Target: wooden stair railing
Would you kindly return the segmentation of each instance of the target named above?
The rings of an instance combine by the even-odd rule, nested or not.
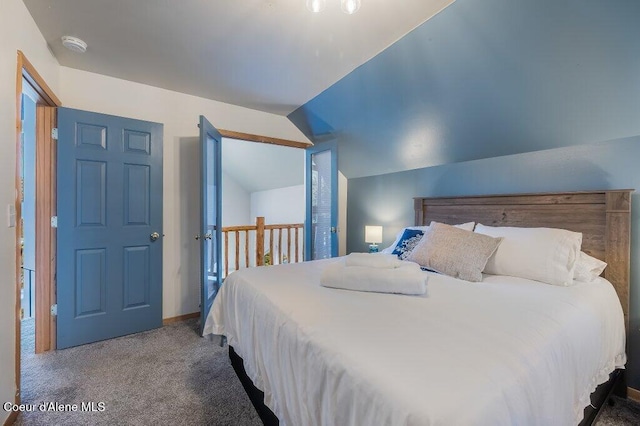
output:
[[[253,266],[263,266],[267,264],[298,263],[304,259],[304,249],[303,238],[304,227],[303,223],[291,224],[277,224],[265,225],[264,217],[257,217],[255,225],[228,226],[222,228],[223,248],[222,256],[224,268],[222,277],[226,277],[229,272],[230,239],[233,246],[235,256],[234,261],[235,270],[245,267],[252,267],[251,260],[255,262]],[[255,257],[251,256],[252,237],[255,231]],[[241,265],[241,245],[244,245],[244,265]],[[268,258],[265,252],[267,233],[268,235]],[[286,242],[283,246],[283,235],[286,231]]]

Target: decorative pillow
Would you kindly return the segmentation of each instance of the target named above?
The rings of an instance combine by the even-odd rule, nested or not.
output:
[[[429,229],[429,225],[425,226],[415,226],[403,228],[397,235],[395,240],[391,245],[380,251],[382,253],[391,253],[395,250],[403,235],[406,230],[420,230],[423,232]],[[453,225],[458,228],[464,229],[472,232],[475,226],[475,222],[468,222],[463,224]]]
[[[412,251],[422,238],[424,233],[423,230],[418,229],[414,229],[406,228],[401,237],[393,250],[392,254],[397,255],[400,260],[405,260],[408,255]]]
[[[396,236],[395,240],[394,241],[391,245],[380,251],[382,253],[389,253],[389,254],[393,253],[404,234],[406,230],[418,230],[422,232],[426,231],[429,227],[428,225],[426,226],[418,226],[406,227],[401,230]]]
[[[500,244],[500,238],[493,238],[444,224],[432,222],[429,229],[415,248],[406,259],[415,262],[421,266],[453,277],[475,282],[482,281],[482,272],[489,258],[496,250]]]
[[[494,237],[502,237],[503,240],[499,247],[487,263],[484,272],[490,274],[514,276],[543,282],[554,285],[567,286],[573,283],[575,267],[582,241],[582,234],[562,229],[546,228],[494,227],[478,224],[474,232]]]
[[[580,252],[576,264],[574,278],[576,281],[587,282],[591,282],[601,275],[608,264],[583,252]]]

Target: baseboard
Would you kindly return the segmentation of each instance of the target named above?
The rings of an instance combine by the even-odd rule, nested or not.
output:
[[[627,397],[632,400],[640,403],[640,391],[636,389],[629,387],[627,389]]]
[[[14,424],[19,414],[19,412],[17,411],[12,411],[7,418],[4,423],[4,426],[10,426]]]
[[[195,313],[186,314],[174,317],[167,318],[163,319],[163,325],[166,325],[181,321],[182,321],[190,319],[197,318],[200,316],[200,312],[193,312]]]

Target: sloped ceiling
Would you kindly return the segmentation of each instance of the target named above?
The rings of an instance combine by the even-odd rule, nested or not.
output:
[[[346,15],[340,9],[339,0],[327,0],[327,8],[316,15],[306,9],[304,0],[23,0],[54,54],[62,65],[268,112],[286,115],[368,60],[445,7],[454,0],[363,0],[361,8],[355,15]],[[87,52],[81,55],[72,53],[63,48],[61,41],[63,34],[79,37],[89,44]]]
[[[304,161],[305,153],[303,149],[223,138],[222,145],[222,159],[223,171],[229,175],[249,193],[298,185],[302,185],[304,181]]]
[[[640,134],[640,0],[603,1],[599,0],[459,0],[288,116],[315,143],[334,139],[338,141],[340,170],[349,178],[382,174],[437,165],[616,139]]]

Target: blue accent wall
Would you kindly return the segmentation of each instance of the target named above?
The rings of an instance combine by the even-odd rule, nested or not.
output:
[[[390,244],[399,229],[414,222],[412,197],[634,188],[640,190],[640,10],[639,0],[459,0],[288,116],[312,141],[337,140],[339,151],[339,168],[348,180],[347,251],[365,251],[364,225],[383,225],[385,244]],[[640,388],[640,194],[632,197],[632,254],[628,378],[630,387]]]
[[[451,163],[582,144],[596,143],[640,134],[640,0],[458,0],[448,7],[291,114],[289,118],[313,141],[335,139],[339,142],[340,169],[347,179]]]
[[[414,221],[412,197],[427,196],[468,195],[607,189],[623,189],[634,188],[640,190],[640,136],[601,143],[555,149],[432,167],[371,177],[349,179],[347,217],[347,252],[365,252],[368,246],[364,241],[364,225],[383,225],[384,248],[392,243],[397,232]],[[637,259],[640,252],[640,193],[632,196],[632,210],[630,320],[628,352],[628,385],[640,390],[640,264]]]

